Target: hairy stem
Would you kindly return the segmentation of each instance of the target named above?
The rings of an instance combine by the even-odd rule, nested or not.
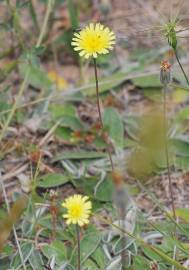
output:
[[[102,116],[100,106],[99,90],[98,76],[97,67],[96,59],[94,58],[93,57],[94,63],[94,67],[95,77],[96,91],[97,105],[99,118],[102,130],[104,129],[102,118]],[[113,173],[114,170],[114,166],[112,157],[111,152],[111,151],[108,144],[107,145],[107,151],[109,158],[112,170]]]
[[[97,59],[93,58],[94,62],[95,81],[96,85],[96,91],[97,105],[99,118],[101,126],[101,129],[104,130],[104,128],[101,111],[100,106],[99,89],[98,77],[97,66],[96,60]],[[121,258],[122,270],[125,270],[126,260],[125,243],[125,238],[123,234],[122,237],[122,245]],[[107,144],[106,152],[107,151],[109,158],[111,166],[112,172],[113,174],[114,170],[114,166],[112,157],[108,142],[105,139],[105,143]],[[123,223],[124,222],[125,216],[125,207],[119,209],[120,219]],[[116,186],[115,186],[116,188],[118,187]]]
[[[176,214],[174,200],[173,190],[172,186],[171,173],[170,168],[169,155],[168,150],[167,133],[167,121],[166,104],[166,88],[167,90],[166,84],[163,89],[163,114],[164,120],[163,118],[164,130],[164,134],[165,150],[166,160],[168,176],[169,186],[171,201],[171,203],[173,214],[174,219],[176,220]]]
[[[170,169],[169,154],[168,150],[167,133],[167,121],[166,104],[166,93],[167,85],[164,85],[163,90],[163,114],[164,134],[165,150],[166,160],[168,176],[169,188],[171,200],[171,204],[173,215],[173,217],[176,223],[177,220],[176,215],[173,190],[172,186],[171,173]],[[174,229],[173,235],[176,239],[177,235],[177,229],[175,224]],[[173,259],[176,259],[176,246],[174,246]],[[176,269],[175,268],[174,264],[172,267],[172,270]]]
[[[77,250],[78,260],[77,269],[80,270],[81,270],[81,257],[80,242],[79,227],[76,223],[76,230],[77,244]]]
[[[98,110],[99,118],[101,125],[102,128],[103,126],[102,116],[100,106],[99,89],[98,79],[97,66],[96,59],[94,57],[94,66],[95,76],[96,90],[97,106]]]

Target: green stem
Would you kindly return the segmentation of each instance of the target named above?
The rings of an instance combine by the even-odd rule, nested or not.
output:
[[[96,90],[97,106],[98,110],[99,118],[102,128],[103,126],[102,116],[100,106],[99,89],[98,79],[97,66],[96,60],[94,57],[94,66],[95,76]]]
[[[79,227],[76,223],[76,232],[77,242],[77,246],[78,260],[77,269],[80,270],[81,270],[81,256],[80,241]]]
[[[94,67],[95,79],[96,91],[97,105],[99,118],[102,130],[104,129],[102,118],[102,116],[100,106],[99,90],[98,76],[97,67],[96,59],[94,57],[93,59],[94,63]],[[114,166],[112,157],[111,152],[111,151],[108,144],[107,145],[107,152],[110,160],[112,171],[113,173],[114,169]]]
[[[56,0],[49,0],[47,5],[47,9],[43,23],[39,37],[36,44],[36,47],[40,47],[41,44],[45,35],[47,28],[48,20],[54,5],[54,1]]]
[[[168,150],[167,133],[167,122],[166,105],[166,95],[167,85],[164,85],[163,90],[163,117],[164,131],[164,135],[165,149],[166,161],[168,176],[169,188],[171,200],[172,211],[173,213],[173,217],[176,223],[177,220],[176,215],[176,213],[174,199],[174,197],[172,185],[171,173],[170,169],[169,154]],[[173,235],[176,239],[177,237],[177,228],[178,227],[174,226],[174,230]],[[173,258],[176,258],[176,246],[174,247]],[[175,269],[175,266],[173,266],[172,269],[173,270]]]
[[[30,10],[31,17],[33,21],[34,25],[38,32],[39,32],[39,25],[36,12],[33,4],[33,0],[30,0],[29,7],[29,12]]]
[[[180,67],[183,74],[188,85],[189,87],[189,80],[183,67],[179,59],[178,55],[177,50],[174,50],[176,59]]]
[[[173,190],[172,186],[171,173],[170,168],[169,155],[168,150],[167,133],[167,122],[166,105],[166,92],[167,86],[166,84],[163,88],[163,114],[164,134],[165,149],[166,161],[168,176],[169,186],[171,201],[171,203],[173,214],[174,219],[176,220],[176,214],[174,200]]]

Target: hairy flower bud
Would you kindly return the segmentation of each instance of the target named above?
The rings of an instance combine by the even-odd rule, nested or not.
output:
[[[168,44],[172,47],[174,51],[177,49],[177,40],[176,29],[175,31],[177,21],[171,21],[165,25],[164,29],[165,35],[168,41]]]
[[[170,83],[171,81],[171,74],[170,70],[171,66],[168,61],[162,61],[161,65],[160,74],[160,80],[163,85],[166,85]]]

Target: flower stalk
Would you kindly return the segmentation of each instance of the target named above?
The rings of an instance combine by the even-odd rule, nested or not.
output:
[[[160,80],[163,85],[163,127],[164,137],[165,149],[166,161],[168,176],[169,185],[169,189],[170,193],[172,210],[174,219],[176,220],[176,215],[174,199],[172,184],[171,173],[170,168],[169,153],[168,149],[167,130],[167,113],[166,102],[167,104],[166,97],[167,87],[171,80],[171,75],[170,70],[171,66],[167,61],[163,61],[161,65],[160,78]]]
[[[174,198],[172,183],[170,167],[169,154],[168,148],[167,129],[167,105],[166,107],[167,102],[166,97],[167,87],[171,80],[171,75],[170,70],[171,66],[167,61],[163,61],[161,66],[160,77],[160,81],[162,82],[163,86],[163,129],[164,135],[165,151],[166,161],[168,177],[169,189],[171,200],[171,204],[173,215],[175,222],[177,222],[176,211],[175,205]],[[174,227],[173,237],[177,238],[177,232],[176,223]],[[173,257],[175,260],[176,256],[176,246],[174,246]],[[174,268],[176,267],[172,266],[172,270],[176,269]]]
[[[81,255],[80,240],[80,233],[78,224],[76,224],[76,230],[77,244],[77,269],[80,270],[81,270]]]
[[[101,110],[100,107],[99,89],[98,81],[98,77],[97,66],[96,60],[97,59],[93,58],[94,64],[95,81],[96,87],[96,94],[97,104],[98,112],[101,128],[104,132],[104,127],[103,123]],[[111,166],[112,172],[114,172],[114,166],[112,157],[110,147],[109,149],[109,144],[107,140],[106,140],[104,135],[104,140],[107,145],[107,151],[109,158]]]

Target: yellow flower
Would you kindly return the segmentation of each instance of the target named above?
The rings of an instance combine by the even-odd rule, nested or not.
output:
[[[115,34],[111,31],[110,31],[108,27],[104,27],[103,25],[99,23],[95,24],[91,23],[78,33],[75,33],[71,43],[74,48],[75,51],[79,51],[79,55],[84,57],[87,58],[91,57],[96,58],[98,54],[106,54],[110,51],[109,50],[113,49],[113,45],[115,44]]]
[[[92,205],[87,196],[78,195],[74,195],[64,200],[66,201],[62,203],[62,207],[66,208],[67,209],[67,213],[62,216],[66,219],[67,219],[66,222],[68,225],[71,224],[79,224],[77,225],[82,226],[85,224],[89,223],[89,218],[91,211]]]

